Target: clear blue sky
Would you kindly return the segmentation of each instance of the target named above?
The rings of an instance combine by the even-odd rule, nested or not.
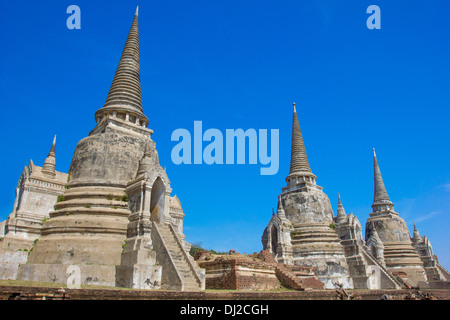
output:
[[[95,126],[94,112],[103,106],[132,21],[136,5],[140,5],[139,16],[142,97],[145,113],[150,121],[162,165],[166,167],[175,194],[179,196],[186,214],[184,228],[188,241],[219,251],[233,249],[243,254],[262,250],[261,238],[289,170],[292,102],[296,103],[310,164],[336,212],[338,191],[347,213],[354,212],[364,228],[373,200],[373,173],[372,148],[375,147],[387,190],[396,210],[407,223],[411,233],[414,220],[421,234],[428,236],[442,264],[450,270],[449,234],[450,174],[449,122],[450,116],[450,29],[448,25],[449,2],[441,0],[429,1],[227,1],[223,0],[147,1],[77,1],[1,1],[0,6],[0,100],[2,113],[0,127],[2,136],[0,220],[4,220],[12,210],[15,186],[24,167],[32,158],[36,165],[42,165],[56,133],[57,170],[67,172],[77,143]],[[275,176],[260,176],[260,165],[173,165],[170,155],[175,143],[169,139],[176,128],[192,129],[195,120],[203,121],[203,129],[280,129],[280,169]],[[68,30],[66,8],[73,3],[81,8],[81,30]],[[368,30],[366,8],[373,3],[381,8],[381,30]]]

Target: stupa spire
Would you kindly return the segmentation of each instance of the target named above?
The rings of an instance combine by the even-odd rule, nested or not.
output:
[[[286,218],[284,208],[282,202],[281,195],[278,196],[277,214],[281,219],[285,219]]]
[[[54,177],[56,176],[55,161],[56,154],[55,153],[56,136],[55,134],[53,141],[50,151],[45,161],[41,171],[44,174],[49,176]]]
[[[297,114],[296,110],[295,103],[293,103],[293,120],[292,133],[291,156],[290,173],[307,172],[311,173],[311,171],[307,156],[301,131]]]
[[[413,239],[411,240],[415,243],[417,243],[421,241],[422,240],[419,232],[416,227],[415,222],[413,222],[414,226],[413,235]]]
[[[338,201],[337,216],[336,218],[338,222],[344,220],[346,216],[345,210],[343,206],[341,201],[340,194],[338,194]]]
[[[294,101],[293,106],[293,121],[292,126],[291,149],[291,155],[290,172],[287,178],[289,184],[290,178],[297,177],[303,177],[307,176],[312,178],[311,182],[315,182],[316,176],[312,173],[307,156],[305,147],[301,131],[297,114],[296,109],[296,105]]]
[[[97,122],[102,119],[105,114],[111,114],[118,115],[123,114],[124,119],[134,118],[138,117],[145,125],[148,124],[148,119],[143,113],[141,93],[140,78],[139,40],[138,21],[138,8],[137,6],[135,14],[117,69],[103,108],[99,109],[95,115]]]
[[[375,148],[373,148],[374,170],[374,196],[372,208],[376,211],[381,211],[379,210],[375,210],[375,207],[378,207],[378,209],[385,209],[383,207],[388,207],[391,211],[393,204],[388,195],[383,181],[375,152]]]
[[[151,168],[153,163],[151,155],[151,151],[149,143],[147,142],[145,146],[143,156],[139,163],[139,167],[138,169],[137,176],[138,176],[145,173],[149,168]]]

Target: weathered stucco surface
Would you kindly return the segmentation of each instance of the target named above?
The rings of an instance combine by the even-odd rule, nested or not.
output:
[[[155,163],[159,161],[154,142],[150,139],[144,136],[125,134],[118,131],[111,130],[101,134],[96,134],[82,139],[78,144],[74,153],[69,172],[72,186],[83,185],[85,184],[90,185],[94,183],[97,185],[105,184],[115,186],[126,187],[127,182],[134,178],[136,175],[140,159],[142,158],[146,142],[151,145],[152,158]]]
[[[333,222],[333,212],[330,201],[325,193],[318,189],[313,187],[305,187],[298,190],[282,194],[283,207],[287,218],[293,223],[305,224],[306,223],[325,223],[329,225]]]
[[[368,219],[366,226],[366,241],[373,232],[374,227],[377,231],[378,235],[383,242],[402,242],[411,243],[411,240],[409,230],[404,220],[397,215],[393,214],[389,214],[380,216],[373,217]]]

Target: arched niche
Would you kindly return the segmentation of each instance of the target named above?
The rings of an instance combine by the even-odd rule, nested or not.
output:
[[[373,245],[370,247],[370,251],[373,257],[377,259],[378,259],[378,255],[377,248],[376,249],[375,245]]]
[[[277,253],[278,241],[278,231],[275,225],[272,225],[271,230],[271,247],[273,256],[276,257]]]
[[[152,185],[150,201],[150,220],[158,223],[163,222],[164,218],[165,193],[166,189],[164,183],[159,176]]]

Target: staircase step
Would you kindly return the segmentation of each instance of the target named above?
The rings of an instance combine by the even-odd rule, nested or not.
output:
[[[160,234],[164,241],[167,247],[167,249],[177,269],[179,274],[182,278],[184,285],[184,289],[187,291],[197,291],[201,290],[200,286],[194,277],[193,271],[189,265],[184,254],[184,249],[180,247],[179,243],[176,240],[174,235],[168,226],[163,225],[159,227]]]

